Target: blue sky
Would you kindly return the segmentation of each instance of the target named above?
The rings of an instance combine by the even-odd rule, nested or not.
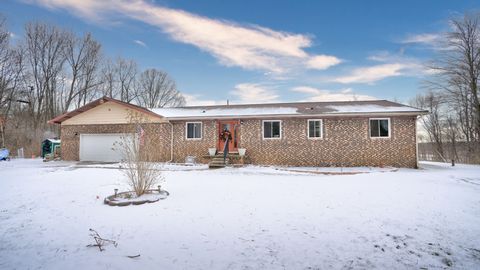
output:
[[[417,93],[422,91],[421,83],[430,72],[423,65],[432,58],[436,52],[439,38],[442,32],[448,31],[448,19],[470,10],[478,10],[478,1],[267,1],[234,1],[208,0],[202,1],[164,0],[160,1],[30,0],[17,1],[3,0],[0,6],[0,12],[6,16],[12,33],[17,37],[22,35],[25,22],[36,20],[57,24],[70,29],[80,34],[89,31],[102,43],[105,55],[112,57],[119,56],[136,60],[141,68],[157,68],[166,71],[176,80],[179,90],[186,94],[188,104],[225,103],[226,98],[235,103],[244,103],[378,98],[383,99],[396,99],[405,103]]]

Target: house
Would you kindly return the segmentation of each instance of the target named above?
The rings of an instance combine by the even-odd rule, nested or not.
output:
[[[229,130],[231,139],[228,144],[229,152],[234,154],[241,148],[245,148],[247,160],[253,164],[297,166],[388,166],[413,168],[417,166],[416,118],[427,111],[385,100],[363,101],[317,102],[236,105],[200,106],[149,109],[106,97],[103,97],[80,108],[56,117],[48,122],[61,125],[61,137],[62,159],[67,160],[94,161],[119,161],[121,157],[118,152],[112,150],[112,144],[119,139],[129,122],[128,117],[131,111],[138,112],[148,119],[148,123],[142,125],[146,143],[154,145],[156,149],[154,160],[165,162],[184,162],[187,157],[196,157],[197,162],[209,162],[208,148],[217,148],[218,152],[223,152],[225,141],[219,137],[222,131]]]

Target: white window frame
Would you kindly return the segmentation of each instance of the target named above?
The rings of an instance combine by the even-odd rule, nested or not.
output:
[[[282,139],[282,120],[262,120],[262,136],[263,140],[278,140]],[[279,122],[279,128],[280,134],[279,132],[279,137],[266,138],[264,137],[265,133],[264,132],[264,123],[267,122]]]
[[[314,140],[319,139],[323,139],[323,119],[308,119],[307,122],[307,138],[310,139]],[[314,122],[312,121],[319,121],[320,123],[320,136],[318,137],[310,137],[310,122]]]
[[[391,137],[391,118],[369,118],[368,123],[369,128],[368,130],[368,134],[369,138],[374,139],[390,139]],[[371,125],[370,121],[372,120],[388,120],[388,136],[384,136],[372,137],[371,134]]]
[[[186,122],[185,125],[185,136],[186,140],[202,140],[203,136],[203,122],[196,121],[198,122]],[[200,134],[200,138],[188,138],[188,124],[200,124],[201,131]],[[194,133],[195,135],[195,132]]]

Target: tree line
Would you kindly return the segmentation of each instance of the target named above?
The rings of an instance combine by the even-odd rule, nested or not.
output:
[[[78,34],[58,26],[40,22],[29,22],[24,27],[24,35],[13,41],[5,18],[0,15],[0,147],[7,147],[12,150],[23,147],[28,154],[38,154],[41,139],[58,136],[59,132],[58,127],[48,125],[47,121],[62,113],[78,108],[102,96],[106,96],[147,107],[181,106],[185,104],[185,98],[177,89],[175,81],[165,72],[154,68],[144,70],[140,70],[137,63],[133,60],[117,57],[113,58],[106,56],[101,44],[90,33]]]
[[[469,13],[460,18],[450,20],[451,31],[443,34],[442,38],[436,46],[436,55],[434,60],[429,63],[427,68],[431,70],[433,74],[423,85],[425,89],[424,93],[420,94],[412,101],[412,105],[429,110],[430,114],[421,118],[422,123],[432,147],[432,154],[437,160],[450,162],[452,159],[469,163],[480,163],[480,116],[479,87],[478,83],[480,74],[480,13]]]

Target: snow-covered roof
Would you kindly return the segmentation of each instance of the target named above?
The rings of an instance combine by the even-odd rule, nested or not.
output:
[[[280,115],[297,114],[297,108],[293,107],[266,107],[244,108],[238,108],[234,107],[230,108],[193,108],[184,107],[180,108],[162,108],[150,109],[155,113],[168,118],[181,117],[202,117],[225,116],[249,116],[274,115]]]
[[[364,114],[406,114],[420,115],[428,112],[423,110],[397,103],[384,100],[370,100],[368,101],[352,101],[330,102],[310,102],[288,103],[262,104],[223,105],[209,106],[196,106],[173,108],[153,108],[149,110],[161,116],[171,119],[187,119],[210,118],[241,117],[283,116],[310,116],[315,115]]]
[[[421,112],[422,110],[403,105],[401,106],[383,106],[372,104],[373,105],[366,104],[362,105],[334,105],[326,106],[333,110],[329,113],[371,113],[394,112],[414,112],[416,111]]]

